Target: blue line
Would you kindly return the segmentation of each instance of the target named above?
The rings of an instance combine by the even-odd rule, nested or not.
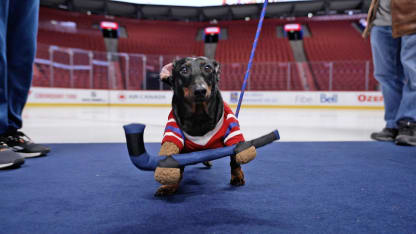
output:
[[[261,30],[264,17],[268,2],[268,0],[265,0],[258,25],[252,49],[246,73],[244,79],[243,85],[241,91],[237,107],[235,116],[238,118],[239,113],[242,101],[247,84],[247,80],[248,80],[252,63],[252,61],[254,57],[257,44],[258,40]]]

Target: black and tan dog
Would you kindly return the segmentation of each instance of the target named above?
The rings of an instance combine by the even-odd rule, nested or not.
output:
[[[159,155],[170,155],[174,154],[222,147],[236,144],[245,140],[240,130],[238,121],[230,108],[223,100],[220,91],[218,87],[219,83],[220,67],[216,61],[203,57],[198,57],[194,58],[188,57],[177,60],[165,66],[160,74],[162,81],[168,84],[174,92],[172,100],[172,110],[169,115]],[[155,179],[162,184],[155,194],[157,196],[170,195],[177,191],[183,172],[183,168],[164,168],[158,167],[155,171]],[[231,156],[231,185],[240,186],[245,184],[244,175],[240,165],[248,162],[255,158],[257,153],[254,146],[235,155]],[[210,162],[204,162],[205,165],[210,166]]]

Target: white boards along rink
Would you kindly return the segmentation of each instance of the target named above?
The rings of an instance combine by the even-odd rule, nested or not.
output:
[[[354,91],[334,91],[330,92],[318,91],[245,91],[243,101],[243,107],[250,108],[317,108],[362,109],[383,109],[383,97],[381,92],[372,92],[364,91],[360,92]],[[57,105],[61,106],[70,105],[103,105],[126,106],[169,106],[173,95],[172,91],[142,91],[108,90],[49,88],[32,87],[30,91],[28,101],[28,105]],[[221,91],[224,100],[232,107],[236,107],[240,95],[240,91]]]

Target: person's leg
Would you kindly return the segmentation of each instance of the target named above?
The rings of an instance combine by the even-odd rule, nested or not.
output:
[[[0,3],[0,134],[5,133],[8,127],[8,102],[7,81],[7,64],[6,47],[6,37],[9,2],[8,0],[2,0]]]
[[[403,77],[400,76],[400,39],[393,39],[392,34],[391,27],[385,26],[373,26],[371,33],[371,44],[373,56],[374,68],[374,75],[380,84],[381,86],[384,99],[386,127],[391,128],[397,128],[396,117],[402,97],[402,91],[404,83]]]
[[[23,0],[10,0],[8,16],[8,26],[6,43],[7,49],[7,69],[8,113],[8,128],[6,133],[2,137],[7,140],[5,143],[16,152],[25,157],[35,157],[45,155],[50,151],[48,147],[34,143],[23,133],[17,130],[22,127],[22,112],[27,100],[28,95],[31,84],[33,71],[33,65],[36,49],[36,42],[38,18],[39,6],[39,0],[33,0],[29,1]]]
[[[416,33],[411,35],[407,35],[402,37],[401,53],[401,61],[406,81],[403,90],[402,100],[400,106],[396,119],[398,123],[399,127],[399,134],[396,139],[396,144],[409,145],[416,145]]]
[[[381,86],[384,99],[386,128],[381,132],[372,133],[371,137],[376,140],[393,141],[397,134],[397,127],[396,118],[402,97],[402,91],[404,83],[402,74],[402,70],[400,60],[400,39],[393,39],[392,34],[391,27],[385,26],[376,26],[372,28],[371,35],[371,45],[373,57],[374,69],[374,76],[379,82]]]
[[[413,35],[402,36],[401,53],[401,61],[405,78],[405,83],[403,89],[402,101],[401,102],[400,107],[396,121],[405,118],[411,119],[416,122],[416,34],[411,34]]]
[[[35,57],[39,4],[39,0],[33,0],[29,1],[23,0],[10,0],[7,37],[8,85],[8,105],[9,130],[16,130],[22,128],[22,114],[23,108],[26,103],[32,79],[33,69],[33,62]]]
[[[9,4],[9,0],[1,0],[0,3],[0,169],[8,168],[17,167],[24,163],[24,159],[16,153],[11,150],[5,143],[6,139],[4,139],[1,135],[7,131],[8,125],[8,101],[7,78],[7,49],[6,42],[7,30],[8,14]]]

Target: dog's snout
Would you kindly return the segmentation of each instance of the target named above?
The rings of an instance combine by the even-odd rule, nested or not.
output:
[[[201,86],[197,87],[194,91],[194,95],[197,97],[203,97],[205,96],[207,92],[206,88],[205,88]]]

